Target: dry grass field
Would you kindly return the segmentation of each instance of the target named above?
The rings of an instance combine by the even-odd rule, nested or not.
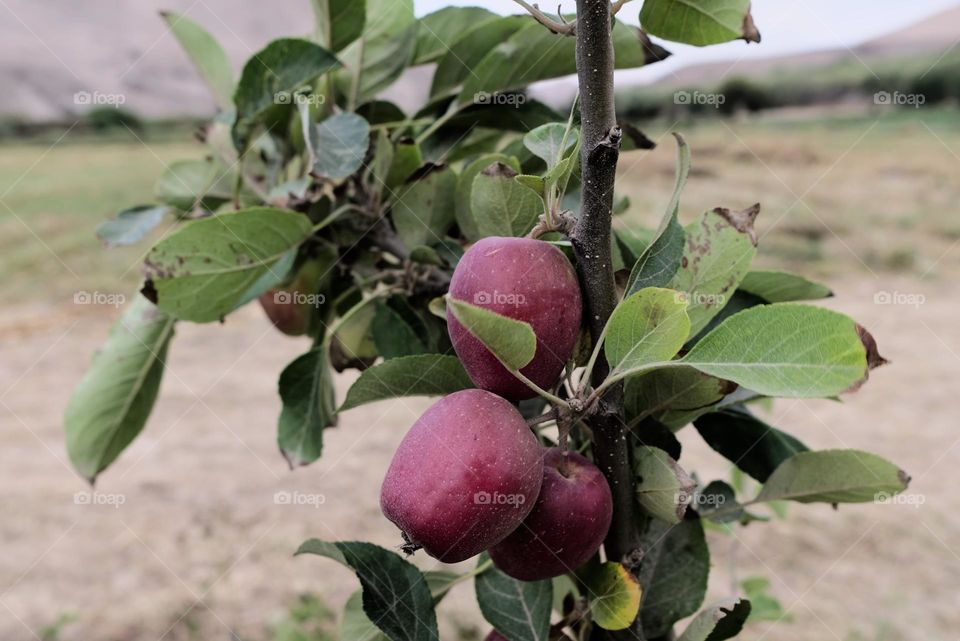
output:
[[[136,290],[138,249],[99,253],[92,229],[111,212],[149,199],[150,186],[165,162],[200,152],[184,143],[81,145],[67,141],[52,148],[34,145],[0,147],[0,415],[0,638],[5,640],[162,641],[230,639],[304,641],[336,638],[336,614],[357,584],[351,573],[328,561],[291,556],[305,537],[364,539],[389,547],[400,543],[395,529],[378,514],[378,486],[394,447],[429,401],[418,399],[374,404],[343,415],[339,428],[328,431],[323,459],[291,473],[276,450],[277,374],[306,344],[275,333],[256,308],[245,309],[221,325],[179,327],[156,411],[142,436],[97,483],[105,504],[83,504],[88,489],[67,465],[61,421],[65,401],[118,311],[110,306],[74,305],[73,294],[80,290],[130,294]],[[781,401],[767,410],[764,417],[816,447],[866,448],[894,460],[913,475],[909,505],[791,506],[783,517],[730,532],[712,531],[712,599],[731,595],[747,577],[766,577],[786,613],[783,621],[753,621],[742,638],[751,641],[945,641],[957,639],[957,577],[960,572],[960,449],[954,410],[960,364],[960,329],[956,320],[960,287],[960,132],[955,114],[896,115],[882,119],[725,121],[682,128],[693,150],[693,173],[680,211],[686,221],[708,206],[742,207],[762,202],[760,264],[795,270],[830,283],[837,295],[828,305],[853,315],[872,331],[891,365],[878,370],[858,394],[834,401]],[[673,148],[664,126],[647,132],[662,141],[658,149],[624,156],[619,189],[633,201],[632,213],[619,224],[651,224],[665,207],[672,184]],[[485,631],[464,584],[441,607],[443,639],[481,638]],[[729,467],[685,429],[683,462],[703,480],[731,477]],[[277,492],[323,495],[319,505],[277,503]],[[296,607],[298,596],[308,592],[320,600]],[[337,383],[341,399],[351,379],[346,376]]]

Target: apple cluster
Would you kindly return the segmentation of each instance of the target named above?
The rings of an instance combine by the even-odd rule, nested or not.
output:
[[[448,315],[448,331],[455,350],[476,388],[453,393],[436,402],[419,418],[398,446],[381,488],[381,507],[385,516],[400,528],[409,550],[420,549],[444,563],[460,562],[487,550],[498,569],[519,580],[532,581],[558,576],[582,566],[598,550],[610,526],[612,507],[611,491],[601,471],[581,454],[544,446],[513,403],[537,394],[510,372],[452,313]],[[537,338],[535,356],[520,372],[543,390],[555,386],[572,355],[581,327],[582,299],[576,275],[566,256],[555,245],[535,239],[491,237],[476,242],[461,258],[451,279],[450,297],[530,324]]]

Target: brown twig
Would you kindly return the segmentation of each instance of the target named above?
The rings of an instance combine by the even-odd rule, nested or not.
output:
[[[559,22],[549,17],[540,10],[537,4],[530,4],[523,0],[513,0],[531,14],[531,16],[553,33],[561,35],[575,35],[576,31],[576,21],[572,22]]]

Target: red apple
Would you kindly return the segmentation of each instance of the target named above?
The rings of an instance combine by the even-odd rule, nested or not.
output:
[[[259,297],[260,304],[275,327],[283,333],[292,336],[298,336],[307,333],[310,327],[311,317],[316,307],[326,301],[319,291],[324,281],[328,280],[333,259],[326,256],[306,261],[287,284],[267,291]]]
[[[588,561],[599,548],[607,534],[612,516],[612,499],[609,486],[600,469],[583,456],[573,452],[564,453],[557,447],[546,451],[544,458],[544,477],[540,494],[532,511],[516,531],[489,550],[493,563],[508,575],[520,580],[531,581],[552,578],[576,569]]]
[[[461,258],[453,274],[449,291],[451,297],[530,324],[537,338],[536,356],[519,372],[545,390],[554,386],[573,353],[580,329],[582,301],[579,285],[572,265],[558,248],[543,241],[524,238],[489,237],[476,242]],[[458,321],[452,313],[448,313],[448,331],[454,347],[470,377],[477,386],[512,400],[531,398],[537,394],[508,371],[491,352]]]
[[[484,641],[509,641],[495,629],[492,629],[484,639]]]
[[[533,507],[543,478],[543,455],[537,439],[520,414],[509,402],[487,391],[468,389],[446,396],[428,409],[413,426],[398,446],[381,488],[381,508],[385,516],[402,530],[408,543],[421,547],[431,556],[447,563],[463,561],[496,544],[517,528]]]

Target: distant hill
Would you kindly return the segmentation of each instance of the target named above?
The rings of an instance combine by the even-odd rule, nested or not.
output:
[[[123,94],[126,106],[145,116],[207,115],[214,111],[213,100],[157,12],[161,9],[183,12],[209,29],[223,45],[238,71],[247,57],[273,39],[284,35],[307,33],[313,26],[308,2],[278,2],[275,10],[253,11],[247,4],[229,0],[70,0],[61,3],[46,0],[2,0],[0,16],[0,116],[16,116],[31,120],[60,120],[85,109],[74,103],[74,93],[83,91],[108,95]]]
[[[275,3],[243,3],[232,0],[3,0],[0,12],[0,118],[19,118],[30,121],[66,121],[89,108],[73,99],[78,92],[123,96],[124,106],[145,117],[207,116],[215,110],[211,97],[157,12],[161,9],[184,13],[206,27],[224,46],[238,73],[245,59],[276,37],[308,33],[313,26],[308,1],[286,0]],[[857,62],[857,58],[867,61],[927,53],[934,56],[955,44],[960,31],[960,7],[859,46],[854,50],[837,50],[735,63],[723,62],[680,69],[659,86],[710,84],[719,74],[751,76],[788,72],[804,74],[811,68]],[[426,69],[414,69],[404,82],[396,83],[390,98],[408,108],[420,104],[430,78]],[[557,80],[540,89],[535,95],[565,105],[575,92],[571,82]]]

